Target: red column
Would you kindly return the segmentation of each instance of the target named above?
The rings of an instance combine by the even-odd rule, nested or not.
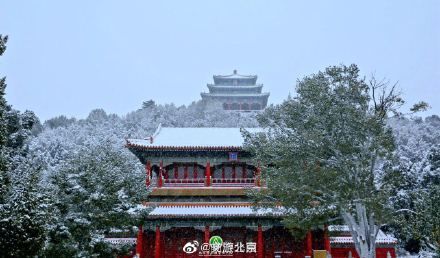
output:
[[[264,256],[264,252],[263,247],[264,249],[263,242],[263,235],[262,226],[260,225],[258,225],[257,242],[257,258],[263,258]]]
[[[246,178],[247,176],[247,170],[246,165],[243,165],[242,168],[242,178]]]
[[[310,256],[311,258],[312,254],[312,232],[310,231],[308,231],[306,237],[306,250],[305,254],[306,256]]]
[[[236,164],[232,165],[232,178],[235,179],[236,177],[236,166],[235,165]]]
[[[151,166],[150,161],[147,161],[146,164],[145,169],[146,167],[146,185],[147,187],[150,186],[151,170]]]
[[[222,168],[222,178],[224,181],[225,177],[225,167],[223,163]]]
[[[163,183],[162,177],[163,167],[163,163],[161,160],[160,165],[158,175],[157,181],[158,179],[157,187],[160,187],[158,188],[162,187]]]
[[[161,243],[160,236],[160,228],[157,224],[156,228],[155,239],[155,258],[160,258],[161,256],[161,252],[160,248],[161,250],[160,243]]]
[[[177,179],[178,177],[178,168],[177,164],[174,164],[174,178]]]
[[[136,254],[139,258],[143,258],[143,231],[142,226],[139,226],[139,229],[137,237],[136,248]]]
[[[198,178],[198,169],[197,164],[194,164],[193,173],[193,178],[196,179]]]
[[[211,175],[210,166],[210,162],[208,161],[206,165],[206,171],[205,175],[206,179],[205,184],[206,186],[210,186],[211,184]]]
[[[185,164],[184,169],[184,179],[187,179],[188,177],[188,166],[189,165]]]
[[[327,225],[325,225],[324,230],[324,245],[325,249],[328,253],[332,253],[331,252],[330,240],[328,234],[328,229]]]
[[[210,233],[209,229],[209,225],[207,225],[205,226],[204,239],[204,243],[209,243]]]

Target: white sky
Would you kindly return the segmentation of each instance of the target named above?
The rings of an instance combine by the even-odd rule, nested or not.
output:
[[[331,65],[357,63],[365,76],[375,72],[377,77],[386,77],[393,82],[398,81],[407,101],[413,103],[419,100],[426,100],[433,108],[424,115],[440,114],[440,1],[324,1],[252,1],[248,0],[188,1],[36,1],[0,1],[0,33],[10,35],[8,50],[0,60],[0,75],[7,75],[7,101],[16,108],[33,110],[43,120],[62,114],[82,118],[95,108],[103,108],[110,113],[124,114],[139,108],[144,100],[153,99],[159,103],[188,104],[200,98],[200,91],[207,91],[206,83],[212,83],[212,74],[230,74],[234,68],[243,74],[257,74],[266,91],[271,92],[269,103],[279,103],[294,91],[295,80]]]

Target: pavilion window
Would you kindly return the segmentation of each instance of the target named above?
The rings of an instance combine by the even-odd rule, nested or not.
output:
[[[238,103],[232,103],[231,108],[231,110],[239,110],[240,107]]]
[[[260,110],[261,108],[260,104],[258,103],[254,103],[251,105],[251,109],[254,110]]]

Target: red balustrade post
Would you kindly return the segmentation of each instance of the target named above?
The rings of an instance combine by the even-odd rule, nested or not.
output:
[[[151,165],[150,161],[147,161],[145,166],[146,172],[146,187],[150,186],[151,180],[150,182],[151,178]]]
[[[259,258],[263,258],[264,256],[264,252],[263,247],[264,249],[263,240],[263,235],[262,226],[260,225],[258,225],[257,240],[257,257]]]
[[[160,247],[161,241],[160,236],[161,232],[160,234],[160,229],[159,225],[156,226],[155,239],[155,258],[160,258],[161,256],[161,245]]]
[[[206,186],[210,186],[211,184],[211,175],[210,166],[210,162],[208,161],[206,165],[205,174],[206,179],[205,184]]]
[[[142,258],[144,257],[143,246],[143,230],[142,226],[139,226],[139,229],[137,237],[136,248],[136,253],[137,257]]]

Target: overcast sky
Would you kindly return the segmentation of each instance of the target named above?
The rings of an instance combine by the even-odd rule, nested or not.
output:
[[[7,75],[7,101],[19,110],[31,109],[43,120],[62,114],[83,118],[94,108],[103,108],[109,113],[124,114],[139,108],[144,100],[152,99],[159,103],[188,104],[200,98],[200,92],[207,91],[206,83],[212,83],[212,74],[230,74],[234,68],[241,74],[257,74],[264,91],[270,91],[269,103],[280,103],[294,88],[297,79],[331,65],[357,63],[364,75],[375,73],[377,77],[386,77],[393,82],[398,81],[406,100],[411,103],[421,100],[427,101],[433,108],[424,115],[440,114],[440,1],[342,1],[240,1],[236,0],[202,1],[33,1],[0,1],[0,33],[9,35],[8,50],[0,60],[0,75]]]

